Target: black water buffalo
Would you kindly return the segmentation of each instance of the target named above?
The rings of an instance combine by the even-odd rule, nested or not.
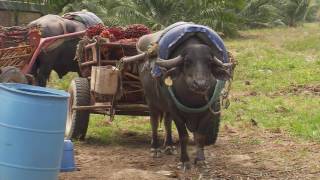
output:
[[[157,130],[160,118],[165,114],[164,120],[167,136],[166,134],[165,144],[169,149],[172,147],[171,124],[171,118],[174,121],[178,131],[181,149],[180,159],[182,168],[186,169],[190,168],[189,157],[187,152],[188,134],[188,130],[193,133],[197,149],[197,154],[195,160],[196,163],[203,164],[205,159],[204,150],[204,146],[212,144],[215,142],[219,124],[216,123],[220,121],[220,112],[219,98],[208,108],[201,112],[187,112],[178,107],[177,103],[174,101],[173,96],[183,105],[196,109],[205,106],[211,98],[218,80],[228,80],[230,76],[227,66],[217,59],[222,59],[221,53],[218,53],[197,36],[191,36],[181,44],[174,49],[168,60],[162,60],[156,57],[140,64],[140,77],[144,90],[145,96],[151,112],[152,140],[152,151],[153,155],[157,156],[159,149],[158,137]],[[154,37],[162,36],[158,34],[147,35],[141,38],[138,43],[138,50],[144,51],[149,44],[153,41]],[[159,65],[161,69],[168,70],[163,72],[163,76],[155,78],[151,72],[154,64]],[[171,86],[173,95],[169,91],[167,86]],[[170,75],[171,79],[168,78]]]
[[[75,72],[79,71],[78,64],[74,59],[77,45],[80,39],[81,38],[69,38],[67,39],[59,40],[47,48],[42,51],[39,55],[33,68],[31,73],[35,76],[37,84],[40,86],[45,86],[52,70],[55,70],[61,79],[65,74],[72,71]],[[88,27],[96,24],[103,23],[100,19],[91,12],[76,12],[67,14],[62,17],[55,15],[50,14],[42,17],[28,24],[28,27],[40,27],[42,37],[50,37],[70,33],[81,31],[85,30]]]

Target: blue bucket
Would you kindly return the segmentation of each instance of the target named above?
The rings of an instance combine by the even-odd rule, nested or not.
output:
[[[56,180],[58,176],[63,149],[64,135],[66,121],[68,93],[61,91],[51,89],[20,84],[8,83],[4,84],[0,84],[0,180]]]
[[[63,157],[62,155],[61,166],[60,171],[63,172],[71,172],[75,170],[74,152],[74,147],[72,142],[70,141],[72,140],[64,140]]]

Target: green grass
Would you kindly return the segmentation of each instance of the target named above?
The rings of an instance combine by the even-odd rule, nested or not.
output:
[[[320,85],[320,26],[316,24],[305,24],[304,27],[254,30],[243,32],[244,39],[237,39],[227,40],[226,44],[235,55],[240,64],[236,70],[232,92],[241,101],[232,101],[230,109],[225,110],[224,121],[233,124],[239,124],[250,121],[252,119],[256,120],[260,127],[268,129],[280,129],[294,135],[312,140],[320,141],[320,97],[314,95],[294,94],[290,93],[274,97],[268,95],[284,90],[289,89],[293,85]],[[258,96],[248,96],[243,92],[257,92]],[[285,111],[276,112],[278,107],[284,107]],[[250,85],[245,85],[245,81],[250,81]]]
[[[243,37],[238,39],[229,39],[225,41],[228,48],[235,56],[239,63],[236,70],[232,90],[233,97],[230,108],[223,113],[223,122],[231,124],[235,126],[247,123],[252,119],[256,120],[259,128],[268,129],[279,129],[295,136],[311,140],[320,141],[320,97],[313,95],[285,93],[281,95],[273,96],[269,96],[275,93],[284,90],[289,90],[292,85],[320,85],[320,26],[317,24],[305,24],[304,26],[296,28],[282,28],[253,30],[242,32]],[[140,135],[146,135],[150,136],[151,132],[149,122],[146,118],[140,117],[133,117],[117,116],[112,126],[107,126],[103,125],[103,116],[97,115],[93,115],[91,118],[88,137],[91,142],[114,143],[120,143],[125,139],[122,134],[136,133]],[[75,75],[74,73],[59,81],[54,73],[50,83],[51,87],[62,89],[67,89],[69,82]],[[255,96],[246,95],[251,92],[257,92]],[[244,81],[249,81],[251,85],[246,85]],[[254,139],[251,143],[260,143]],[[278,111],[279,107],[285,110]]]
[[[145,135],[146,138],[151,135],[151,129],[149,124],[149,120],[143,117],[125,116],[117,116],[115,120],[112,125],[108,125],[105,123],[108,116],[95,115],[91,115],[89,128],[88,133],[89,141],[94,142],[106,144],[119,144],[126,142],[131,136],[135,138],[140,135],[140,136]]]
[[[226,110],[224,116],[224,120],[234,125],[238,125],[242,123],[248,122],[252,119],[258,122],[258,126],[269,129],[279,129],[279,128],[288,132],[302,137],[309,138],[316,140],[320,140],[320,123],[320,119],[319,108],[320,106],[319,97],[307,96],[290,96],[290,95],[275,97],[270,97],[263,95],[257,95],[259,96],[246,97],[242,97],[240,102],[233,102],[229,110]],[[284,110],[278,111],[279,107]]]
[[[265,93],[266,92],[275,91],[282,87],[285,87],[292,83],[299,84],[306,84],[315,83],[320,81],[319,74],[319,63],[320,51],[314,50],[320,47],[320,28],[315,24],[309,25],[310,24],[294,29],[271,29],[258,31],[256,30],[244,32],[245,36],[251,37],[247,39],[242,39],[228,40],[226,45],[230,47],[232,52],[235,52],[236,57],[240,64],[237,68],[235,75],[235,90],[239,91],[248,90],[241,81],[246,80],[253,81],[253,85],[249,89]],[[308,44],[308,39],[312,39],[311,45]]]
[[[48,85],[50,87],[58,89],[65,90],[67,91],[69,87],[70,83],[73,78],[77,77],[77,73],[68,73],[65,77],[64,75],[63,79],[59,79],[57,73],[54,72],[54,70],[51,74],[50,79]]]

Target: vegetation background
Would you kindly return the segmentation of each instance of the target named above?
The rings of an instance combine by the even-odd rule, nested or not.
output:
[[[72,11],[79,11],[84,9],[96,13],[108,26],[138,23],[146,24],[154,30],[158,30],[171,24],[178,21],[189,21],[210,26],[217,31],[232,37],[238,35],[238,30],[254,28],[262,28],[280,26],[284,26],[297,27],[301,22],[308,21],[315,21],[319,19],[319,14],[320,0],[20,0],[24,2],[31,2],[46,5],[50,13],[61,14]]]

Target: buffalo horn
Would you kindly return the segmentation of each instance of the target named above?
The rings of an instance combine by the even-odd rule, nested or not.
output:
[[[232,65],[232,63],[224,63],[216,57],[214,57],[213,61],[217,64],[223,66],[224,67],[228,67]]]
[[[171,59],[165,60],[159,58],[156,62],[156,64],[162,67],[168,68],[172,68],[175,67],[181,63],[183,59],[182,56],[180,56],[180,55],[176,57]]]

